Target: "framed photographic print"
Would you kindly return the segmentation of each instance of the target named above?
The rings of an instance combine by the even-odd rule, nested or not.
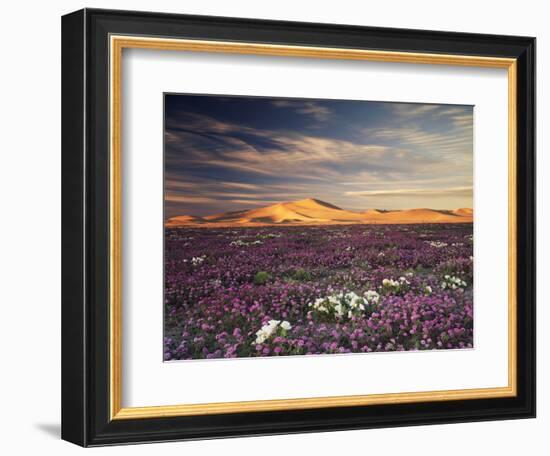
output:
[[[63,135],[62,438],[82,446],[535,417],[535,285],[534,38],[86,9],[62,17]]]

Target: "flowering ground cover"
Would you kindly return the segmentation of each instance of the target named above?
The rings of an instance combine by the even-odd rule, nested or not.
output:
[[[280,226],[229,228],[168,228],[165,233],[164,360],[374,352],[469,348],[473,346],[473,256],[472,224],[419,224],[415,225],[372,225]]]

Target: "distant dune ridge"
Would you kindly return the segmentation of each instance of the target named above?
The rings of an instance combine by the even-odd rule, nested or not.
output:
[[[187,215],[172,217],[165,222],[165,227],[214,227],[247,226],[294,225],[381,224],[455,223],[471,223],[473,219],[473,210],[469,208],[462,208],[454,210],[437,210],[424,208],[400,210],[385,210],[371,209],[360,212],[345,210],[326,202],[312,198],[296,201],[279,203],[255,209],[229,212],[202,217]]]

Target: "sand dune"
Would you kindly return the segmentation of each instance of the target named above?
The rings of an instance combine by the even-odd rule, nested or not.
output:
[[[203,217],[184,215],[170,218],[166,223],[166,227],[191,226],[216,227],[229,226],[295,225],[350,224],[403,224],[426,223],[471,223],[473,219],[473,209],[463,208],[452,211],[435,210],[426,208],[389,211],[371,209],[361,212],[356,212],[342,209],[329,203],[311,198],[297,201],[280,203],[255,209],[229,212]]]
[[[168,226],[182,226],[187,225],[202,224],[206,222],[203,218],[195,216],[188,215],[179,216],[173,217],[168,220],[165,225]]]
[[[468,222],[472,222],[472,214],[465,216],[460,215],[447,211],[441,211],[425,208],[413,209],[387,212],[378,217],[386,223],[460,223],[460,221]]]
[[[461,216],[473,216],[473,209],[471,208],[460,208],[453,211],[452,210],[453,214]]]
[[[361,213],[365,216],[375,216],[380,215],[384,213],[385,212],[377,209],[369,209]]]

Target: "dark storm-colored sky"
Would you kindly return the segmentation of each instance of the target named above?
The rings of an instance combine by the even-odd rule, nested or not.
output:
[[[472,106],[393,103],[386,102],[165,94],[165,217],[188,214],[201,216],[233,210],[250,209],[280,202],[314,197],[350,210],[419,208],[452,209],[460,207],[472,207],[473,157],[473,110]]]

